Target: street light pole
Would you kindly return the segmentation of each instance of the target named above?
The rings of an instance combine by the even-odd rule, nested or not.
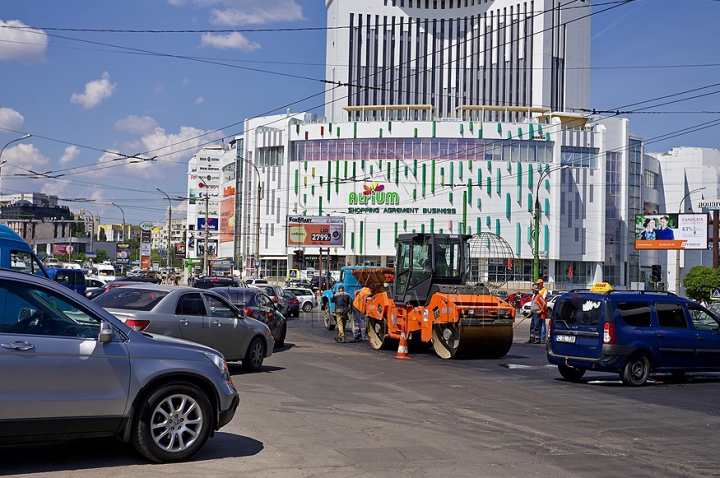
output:
[[[675,294],[680,296],[680,249],[676,249],[676,256],[675,279]],[[705,189],[705,187],[700,187],[702,188],[697,188],[685,194],[681,200],[679,205],[678,214],[678,224],[680,219],[679,216],[683,211],[683,206],[685,199],[689,196],[694,193]]]
[[[94,215],[89,211],[82,209],[81,212],[84,218],[85,213],[87,212],[91,217],[91,224],[92,224],[90,237],[91,241],[91,248],[90,246],[91,252],[92,252],[94,248]]]
[[[209,218],[209,190],[208,185],[202,177],[198,176],[198,179],[202,182],[205,187],[205,211],[204,234],[204,240],[203,271],[205,276],[207,276],[209,271],[208,264],[208,246],[209,226],[208,222]]]
[[[539,243],[540,227],[540,210],[539,191],[542,181],[548,177],[551,172],[569,167],[566,164],[558,167],[550,169],[546,169],[541,172],[538,178],[535,194],[534,215],[533,242],[534,246],[533,257],[533,281],[537,281],[540,277]]]
[[[27,134],[19,138],[15,139],[14,139],[5,144],[1,150],[0,148],[0,194],[2,191],[1,185],[2,175],[2,169],[1,169],[4,162],[1,161],[2,154],[7,146],[15,142],[21,141],[31,137],[33,135],[29,134]]]
[[[159,188],[155,189],[160,192],[166,196],[169,202],[168,218],[168,228],[167,232],[168,236],[167,243],[167,248],[166,252],[167,256],[167,268],[170,269],[171,267],[171,238],[172,216],[172,205],[171,200],[168,194]]]
[[[121,242],[125,242],[125,230],[126,226],[125,219],[124,210],[119,206],[113,202],[111,204],[121,210],[122,216],[122,233]]]
[[[253,259],[253,268],[257,264],[259,265],[260,261],[259,244],[260,246],[260,204],[262,193],[262,189],[260,175],[259,171],[255,164],[249,161],[248,159],[238,156],[242,161],[253,167],[257,175],[257,190],[256,207],[255,240],[255,248]],[[257,268],[257,275],[259,278],[259,266]]]

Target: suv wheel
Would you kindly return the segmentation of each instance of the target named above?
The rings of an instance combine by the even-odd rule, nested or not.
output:
[[[311,312],[313,307],[311,302],[305,302],[302,307],[303,312],[304,312],[308,313]]]
[[[566,380],[572,382],[576,382],[580,380],[585,374],[585,370],[574,368],[567,366],[563,365],[559,365],[558,370],[562,377]]]
[[[628,359],[621,374],[621,378],[624,384],[631,386],[641,386],[645,384],[648,378],[650,371],[650,361],[643,353],[633,353]]]
[[[245,370],[253,372],[258,371],[262,366],[265,355],[265,345],[262,339],[256,336],[251,342],[246,353],[245,357],[242,361],[242,365]]]
[[[202,391],[192,384],[185,382],[172,382],[158,387],[151,391],[139,403],[139,407],[132,426],[132,442],[136,449],[148,459],[158,462],[178,462],[188,460],[202,449],[211,432],[213,417],[210,401]]]

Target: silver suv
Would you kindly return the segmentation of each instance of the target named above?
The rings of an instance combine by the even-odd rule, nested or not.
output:
[[[0,271],[0,355],[0,377],[3,405],[0,409],[0,444],[7,444],[114,435],[125,441],[130,441],[142,455],[156,462],[176,462],[190,459],[202,449],[209,436],[232,419],[240,400],[222,355],[211,348],[168,337],[137,332],[85,298],[62,286],[46,279],[8,271]]]

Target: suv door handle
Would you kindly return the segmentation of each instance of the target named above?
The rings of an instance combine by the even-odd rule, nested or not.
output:
[[[658,338],[665,338],[665,334],[658,334]]]
[[[705,339],[705,338],[701,336],[696,337],[699,339],[697,340],[704,341]]]
[[[213,322],[215,323],[214,324],[218,326],[219,328],[221,325],[221,321],[217,320]]]
[[[186,325],[184,326],[188,325],[188,321],[186,319],[182,319],[179,321],[180,325]]]
[[[3,348],[6,348],[20,350],[24,351],[34,349],[35,347],[34,345],[26,342],[22,342],[18,341],[19,342],[9,343],[4,343],[0,344]]]

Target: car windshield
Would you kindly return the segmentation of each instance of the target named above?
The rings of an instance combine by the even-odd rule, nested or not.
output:
[[[558,301],[554,309],[555,313],[553,319],[557,322],[561,322],[567,325],[597,325],[600,323],[602,307],[602,301],[589,298],[565,298]]]
[[[141,289],[129,287],[117,287],[110,290],[96,298],[93,302],[106,309],[120,309],[146,311],[152,310],[169,292],[165,291],[145,289]]]

